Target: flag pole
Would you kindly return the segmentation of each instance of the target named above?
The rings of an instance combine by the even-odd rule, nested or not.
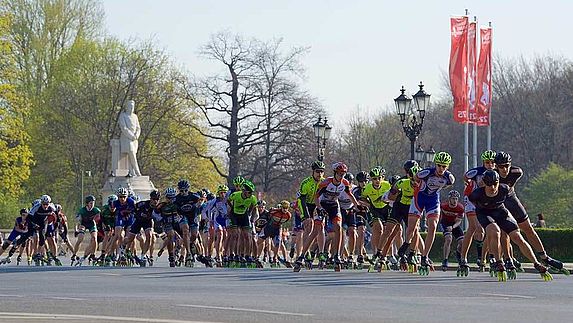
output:
[[[472,136],[473,142],[472,146],[473,154],[473,167],[477,167],[478,165],[478,131],[477,120],[474,120],[473,129],[473,138]],[[478,34],[477,29],[477,18],[478,17],[474,16],[474,21],[476,24],[476,28],[474,44],[475,52],[474,55],[474,60],[477,56],[477,47],[475,44],[477,41]],[[475,83],[477,80],[473,79],[474,84],[473,85],[475,90]],[[473,62],[471,64],[475,65],[477,63]],[[474,101],[474,105],[478,103]],[[474,107],[474,112],[475,110],[475,105]],[[474,77],[476,76],[475,74]]]
[[[487,149],[490,150],[491,150],[492,144],[491,126],[492,122],[491,117],[491,109],[490,107],[489,114],[489,124],[487,127]],[[490,21],[488,24],[491,30],[492,24]],[[492,40],[492,44],[491,47],[493,45],[493,41]],[[493,94],[492,96],[492,101],[493,101]],[[493,80],[493,76],[492,74],[492,78]],[[493,106],[493,102],[492,102],[492,106]],[[493,91],[493,89],[490,90]]]

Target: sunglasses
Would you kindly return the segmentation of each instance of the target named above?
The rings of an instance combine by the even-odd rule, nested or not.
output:
[[[324,173],[324,170],[314,170],[315,173]]]
[[[381,180],[382,177],[373,177],[370,179],[374,181],[375,179],[376,181]]]
[[[503,164],[501,165],[497,165],[498,168],[506,169],[510,167],[510,165],[508,164]]]
[[[447,166],[449,165],[437,164],[436,163],[436,167],[445,168],[449,167]]]
[[[128,197],[126,196],[118,196],[118,199],[125,199]]]
[[[41,203],[41,205],[46,206],[50,205],[48,204],[50,203]]]

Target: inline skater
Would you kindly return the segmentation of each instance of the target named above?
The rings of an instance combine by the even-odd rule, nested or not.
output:
[[[64,243],[68,250],[72,252],[73,251],[73,247],[69,240],[68,235],[69,228],[68,227],[68,221],[66,216],[62,210],[62,206],[59,204],[55,204],[56,210],[56,218],[55,229],[57,233],[58,233],[60,237],[60,241]],[[66,254],[61,247],[58,256],[65,256]]]
[[[117,195],[112,194],[107,197],[107,204],[102,207],[100,214],[101,225],[102,225],[104,232],[104,238],[102,242],[101,253],[98,259],[100,264],[109,266],[114,260],[115,256],[113,251],[116,248],[113,246],[114,238],[114,229],[116,220],[114,202],[118,200]]]
[[[257,203],[257,199],[254,194],[255,190],[255,185],[250,181],[245,181],[242,185],[242,191],[238,191],[233,193],[229,196],[227,201],[228,205],[228,216],[231,221],[231,226],[237,229],[240,233],[235,254],[240,255],[239,262],[246,265],[246,260],[245,255],[248,250],[248,245],[250,242],[249,236],[251,232],[250,215],[258,216],[258,212],[256,207]]]
[[[158,204],[156,210],[154,210],[153,215],[154,220],[161,222],[163,225],[163,230],[167,236],[165,242],[169,255],[169,259],[168,259],[170,267],[176,267],[175,256],[175,244],[177,232],[175,230],[179,228],[179,224],[183,217],[177,212],[178,207],[175,203],[177,193],[175,189],[170,187],[165,190],[165,200]]]
[[[382,250],[383,255],[387,254],[395,237],[401,234],[401,230],[402,223],[407,223],[408,219],[408,214],[411,202],[414,195],[415,185],[414,177],[421,169],[415,160],[408,160],[402,165],[407,177],[398,179],[392,186],[390,190],[382,198],[389,202],[394,201],[389,219],[384,228],[383,235],[381,236],[378,248]],[[382,269],[384,266],[389,267],[383,260],[378,268],[373,267],[372,269]],[[400,260],[403,267],[406,263],[402,256]],[[397,264],[392,264],[395,270]]]
[[[139,258],[135,255],[135,250],[132,251],[134,259],[141,267],[145,267],[148,259],[146,255],[149,248],[153,233],[153,213],[159,204],[161,193],[157,190],[150,191],[150,198],[149,200],[137,202],[135,205],[134,217],[135,219],[133,225],[131,225],[130,229],[127,233],[120,248],[122,252],[128,248],[134,240],[137,235],[143,230],[145,235],[144,241],[141,247],[141,253]]]
[[[279,251],[278,250],[281,243],[281,229],[282,225],[290,220],[292,216],[289,210],[290,204],[288,201],[284,200],[278,205],[280,207],[272,208],[268,211],[263,213],[264,214],[259,213],[259,218],[257,222],[257,225],[260,229],[257,234],[257,254],[258,256],[263,249],[265,241],[267,241],[272,244],[273,254],[274,254],[273,258],[270,262],[276,264],[279,259],[278,255]],[[257,266],[263,268],[258,257],[255,260]],[[291,265],[285,260],[282,262],[288,267]]]
[[[182,219],[179,225],[184,244],[183,250],[186,255],[184,259],[184,263],[186,267],[193,267],[194,265],[196,250],[195,241],[197,238],[198,233],[197,204],[201,197],[189,191],[190,187],[190,183],[186,180],[182,179],[178,182],[177,187],[179,192],[176,197],[175,203],[178,208],[178,212]]]
[[[114,245],[118,246],[119,261],[118,265],[127,265],[127,260],[121,248],[119,248],[123,243],[123,231],[128,232],[130,227],[134,222],[135,201],[129,196],[129,190],[123,187],[118,187],[116,194],[119,199],[113,202],[113,207],[115,210],[115,218],[116,216],[114,232]]]
[[[325,237],[324,234],[324,225],[321,216],[315,216],[315,211],[316,207],[315,200],[315,195],[319,184],[323,179],[324,171],[326,166],[321,160],[316,160],[311,165],[312,175],[305,178],[301,183],[297,196],[298,206],[301,213],[303,231],[302,233],[300,253],[298,255],[299,258],[305,255],[302,250],[308,250],[315,240],[316,240],[319,246],[319,250],[324,250]],[[327,261],[322,251],[319,255],[319,261]],[[312,265],[312,259],[309,253],[307,261],[310,268]]]
[[[291,207],[293,216],[293,223],[291,237],[291,246],[289,255],[292,262],[299,254],[300,256],[303,245],[302,235],[304,230],[302,222],[302,214],[299,208],[298,201],[296,200],[291,203]]]
[[[49,195],[41,195],[39,203],[35,203],[29,213],[30,218],[34,232],[34,239],[32,242],[32,252],[36,266],[39,266],[41,262],[46,262],[45,255],[45,236],[49,219],[50,216],[55,217],[55,207]]]
[[[227,235],[226,226],[227,228],[227,200],[226,195],[229,189],[226,185],[222,184],[217,187],[217,194],[216,198],[208,202],[208,204],[204,210],[210,225],[213,229],[214,235],[214,243],[216,256],[215,261],[218,267],[228,263],[228,256],[223,248]]]
[[[547,271],[547,268],[537,261],[536,257],[531,247],[525,240],[520,232],[515,219],[511,215],[504,205],[506,199],[510,193],[510,189],[508,185],[499,183],[499,174],[492,170],[486,170],[483,174],[482,179],[484,186],[476,189],[470,194],[468,198],[476,208],[477,219],[485,229],[488,237],[489,249],[490,253],[494,255],[497,260],[493,259],[494,265],[497,272],[498,281],[506,281],[508,278],[505,266],[502,260],[502,251],[500,245],[501,231],[505,232],[510,238],[519,248],[522,254],[532,262],[544,280],[548,281],[553,279],[552,275]],[[515,273],[514,268],[511,268],[512,272]],[[515,279],[514,274],[511,278]]]
[[[358,256],[357,257],[357,267],[362,270],[365,259],[367,259],[366,253],[364,249],[365,235],[366,230],[365,226],[367,221],[368,215],[368,208],[363,207],[356,210],[356,224],[357,238],[356,249],[354,250]],[[352,191],[352,192],[356,199],[360,202],[363,191],[366,185],[369,181],[368,173],[364,171],[360,171],[356,176],[357,185]]]
[[[101,212],[99,208],[95,207],[95,198],[93,195],[85,196],[85,206],[78,211],[76,218],[79,224],[78,229],[78,238],[73,249],[72,262],[75,260],[77,266],[81,266],[84,260],[91,256],[95,253],[96,248],[97,234],[96,219],[100,216]],[[89,245],[84,251],[84,257],[78,257],[77,254],[84,237],[86,231],[89,231],[91,238]]]
[[[7,248],[11,246],[14,241],[19,238],[28,236],[29,230],[30,222],[27,209],[20,209],[20,216],[15,219],[15,223],[13,229],[9,235],[7,239],[4,240],[0,248],[0,257]],[[4,259],[0,260],[0,265],[10,263],[13,252]]]
[[[472,191],[483,186],[482,177],[485,171],[488,170],[494,169],[495,165],[494,159],[496,155],[495,151],[487,150],[481,154],[482,166],[470,169],[465,173],[464,178],[465,187],[464,194],[465,213],[468,220],[468,226],[463,239],[461,253],[461,259],[458,270],[462,276],[466,276],[469,272],[469,267],[467,264],[467,255],[473,239],[475,236],[477,251],[477,264],[480,269],[480,271],[483,270],[484,264],[482,257],[484,237],[484,230],[480,225],[476,218],[475,207],[468,198]]]
[[[410,246],[417,230],[421,215],[425,211],[427,216],[428,228],[427,235],[424,244],[424,249],[422,254],[419,273],[426,276],[433,268],[431,260],[427,258],[433,244],[438,220],[440,216],[440,207],[439,190],[453,185],[455,181],[454,175],[447,170],[450,164],[452,159],[449,153],[445,152],[438,152],[434,158],[435,167],[426,168],[418,172],[413,178],[416,183],[416,187],[409,211],[408,220],[407,236],[406,240],[399,250],[399,256],[402,257],[409,248],[408,263],[412,271],[415,271],[414,252],[417,246]]]
[[[570,274],[569,270],[565,269],[562,262],[548,256],[542,242],[530,223],[528,215],[524,207],[517,196],[515,190],[515,185],[523,175],[523,170],[519,167],[512,165],[512,159],[509,153],[501,151],[495,155],[495,170],[500,174],[500,183],[509,185],[510,191],[504,203],[505,206],[511,214],[516,220],[519,228],[525,235],[528,241],[536,252],[545,266],[549,266],[566,275]]]
[[[390,183],[384,179],[386,171],[383,168],[375,167],[370,170],[369,174],[371,182],[366,185],[361,195],[361,199],[367,203],[371,216],[369,223],[372,233],[371,243],[374,254],[373,261],[379,261],[376,259],[384,257],[380,249],[380,240],[383,233],[383,225],[387,222],[391,208],[383,199],[383,195],[391,189]]]
[[[342,216],[342,220],[343,232],[346,231],[342,236],[347,238],[348,254],[346,261],[346,268],[354,268],[358,265],[354,261],[354,251],[356,247],[357,234],[356,229],[357,225],[356,214],[354,210],[358,206],[352,203],[349,194],[342,192],[339,196],[340,211]],[[353,185],[354,175],[348,171],[344,177],[350,184],[350,191],[351,193],[355,186]],[[343,237],[342,242],[343,249],[346,244]]]
[[[460,251],[464,233],[461,227],[464,214],[464,206],[459,201],[461,196],[459,192],[455,190],[451,190],[448,194],[448,199],[440,205],[441,209],[440,220],[440,224],[443,229],[444,238],[443,253],[442,270],[447,272],[451,243],[455,238],[456,244],[456,257],[459,263],[461,256]]]

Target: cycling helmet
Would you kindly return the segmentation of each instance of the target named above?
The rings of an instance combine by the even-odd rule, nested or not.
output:
[[[375,167],[370,170],[369,174],[371,178],[374,177],[380,177],[385,176],[386,172],[385,169],[379,167]]]
[[[129,193],[128,189],[123,187],[119,187],[116,192],[116,193],[118,197],[121,196],[127,197],[129,194]]]
[[[211,193],[211,191],[207,188],[203,188],[202,191],[207,195]]]
[[[63,207],[59,204],[55,204],[56,211],[57,213],[61,212],[62,208]]]
[[[171,199],[175,198],[177,194],[176,190],[174,188],[170,187],[169,187],[165,190],[165,194],[166,198]]]
[[[312,170],[323,170],[327,167],[326,166],[322,161],[318,160],[315,160],[311,165]]]
[[[51,197],[48,195],[42,195],[40,198],[40,200],[42,204],[51,203]]]
[[[110,194],[107,198],[108,204],[110,204],[117,200],[118,200],[118,199],[117,195],[113,194],[111,196]]]
[[[348,168],[347,165],[342,162],[337,162],[332,165],[332,170],[335,172],[346,173],[348,172]]]
[[[499,151],[496,155],[494,160],[496,164],[501,164],[499,165],[507,164],[511,163],[512,159],[511,155],[503,151]]]
[[[227,192],[229,189],[227,185],[221,184],[222,185],[218,185],[217,189],[217,193],[223,192]]]
[[[215,194],[211,192],[208,194],[207,195],[207,201],[210,201],[216,198]]]
[[[443,152],[438,152],[434,157],[434,163],[437,164],[448,165],[451,163],[452,159],[451,155],[449,153],[445,152],[441,151]]]
[[[24,208],[20,210],[20,214],[28,214],[29,210],[25,208]]]
[[[461,196],[460,193],[456,190],[451,190],[450,192],[449,190],[448,197],[451,198],[458,198],[458,200]]]
[[[195,193],[198,197],[202,198],[206,198],[207,195],[205,191],[201,190],[200,190]]]
[[[242,185],[245,181],[245,179],[241,176],[236,176],[233,180],[233,184],[237,186],[238,186]]]
[[[481,155],[482,162],[483,161],[492,161],[494,160],[496,156],[496,152],[492,150],[485,150]]]
[[[401,177],[398,175],[394,175],[390,177],[389,181],[390,185],[394,185]]]
[[[369,176],[367,172],[363,171],[360,171],[356,176],[356,180],[359,182],[364,182],[368,181]]]
[[[482,180],[486,186],[490,186],[495,184],[499,182],[499,177],[498,173],[492,170],[488,170],[484,172]]]
[[[161,194],[158,190],[154,190],[150,192],[150,198],[155,200],[159,200],[161,196]]]
[[[96,201],[96,199],[93,195],[89,195],[85,197],[85,202],[86,204],[92,202]]]
[[[412,167],[417,166],[419,165],[417,161],[413,160],[408,160],[403,163],[403,168],[406,172],[410,172],[409,171]]]
[[[289,201],[285,200],[281,201],[280,204],[281,208],[286,209],[287,209],[291,206],[290,205]]]
[[[352,183],[352,182],[354,179],[355,178],[353,174],[349,172],[347,172],[344,177],[347,180]]]
[[[417,166],[413,166],[408,172],[408,174],[410,177],[414,177],[417,173],[421,171],[423,169],[420,166],[416,165]]]
[[[188,190],[190,187],[189,181],[182,179],[178,181],[177,188],[180,190]]]
[[[245,180],[245,181],[242,185],[242,189],[246,191],[253,192],[255,191],[255,186],[251,181],[247,180]]]
[[[262,200],[259,200],[257,203],[258,206],[266,206],[266,201]]]

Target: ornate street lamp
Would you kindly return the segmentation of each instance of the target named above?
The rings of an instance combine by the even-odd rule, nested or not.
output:
[[[426,151],[425,152],[425,157],[427,165],[431,165],[433,162],[436,152],[433,148],[433,146],[429,146],[431,147]]]
[[[423,160],[423,158],[419,159],[415,158],[415,143],[421,132],[425,115],[425,113],[430,101],[430,94],[428,94],[424,91],[422,82],[420,82],[419,91],[413,96],[415,107],[412,106],[412,100],[409,96],[405,94],[405,88],[402,86],[400,95],[395,99],[394,99],[398,116],[399,116],[404,132],[411,142],[411,153],[410,159]]]
[[[318,160],[323,161],[325,153],[326,143],[329,138],[331,134],[332,128],[327,122],[326,116],[323,123],[322,121],[322,117],[319,116],[318,120],[313,126],[314,133],[317,140],[318,152]]]

